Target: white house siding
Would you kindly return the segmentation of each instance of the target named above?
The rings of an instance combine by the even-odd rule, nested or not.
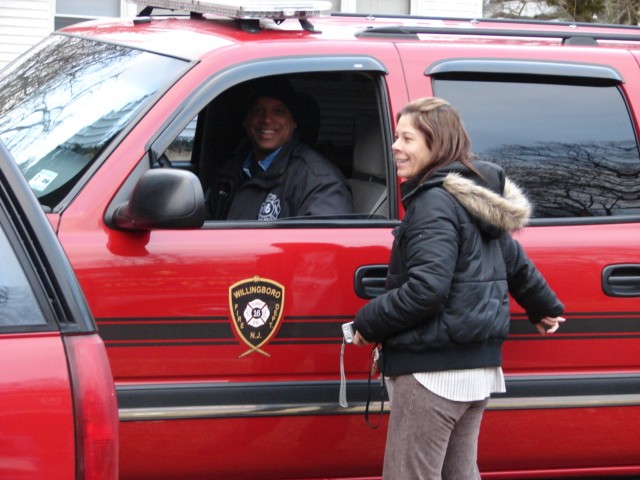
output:
[[[5,65],[49,34],[53,28],[53,7],[54,3],[50,0],[0,0],[0,69]]]
[[[84,16],[92,17],[109,16],[113,17],[120,15],[120,7],[119,0],[100,1],[100,2],[84,0],[57,0],[57,14],[65,15],[70,14],[72,15],[80,13]]]
[[[355,3],[355,10],[351,10],[360,13],[374,13],[397,14],[404,15],[409,14],[409,0],[357,0]]]
[[[481,18],[483,13],[483,0],[451,0],[447,1],[437,0],[411,0],[410,10],[412,15],[445,17],[464,18]]]
[[[55,0],[56,4],[55,29],[60,29],[75,23],[96,18],[105,17],[119,17],[117,16],[130,17],[135,16],[137,12],[137,5],[124,0]]]

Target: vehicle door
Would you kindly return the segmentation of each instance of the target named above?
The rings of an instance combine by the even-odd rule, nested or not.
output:
[[[640,417],[640,365],[637,353],[640,345],[640,263],[640,159],[637,140],[637,123],[631,114],[638,97],[639,74],[628,53],[609,51],[596,57],[583,51],[556,47],[551,53],[535,47],[504,48],[473,45],[427,49],[420,45],[403,44],[398,47],[406,65],[412,99],[433,94],[447,99],[460,111],[478,158],[499,163],[513,180],[524,188],[534,206],[534,215],[528,228],[515,234],[566,306],[567,321],[553,337],[538,336],[521,308],[513,304],[511,334],[504,348],[504,368],[507,375],[507,394],[493,397],[481,432],[480,465],[483,472],[550,469],[600,468],[635,464],[640,451],[632,439],[636,433],[633,425]]]
[[[56,471],[71,479],[75,474],[75,455],[67,453],[74,451],[75,443],[73,431],[74,421],[70,381],[64,349],[55,319],[46,300],[46,295],[38,281],[38,272],[32,258],[33,252],[25,249],[25,240],[28,234],[24,225],[16,224],[16,211],[11,198],[11,185],[3,178],[0,194],[0,255],[3,265],[0,275],[0,359],[5,367],[0,375],[0,388],[3,400],[2,455],[0,462],[0,472],[4,478],[40,478],[50,471]],[[2,162],[10,161],[3,157]]]
[[[379,387],[375,382],[368,391],[369,349],[348,349],[343,358],[348,386],[346,408],[339,405],[342,323],[349,322],[366,299],[382,290],[392,237],[391,229],[398,221],[395,176],[390,162],[391,110],[387,82],[401,80],[400,74],[387,74],[388,65],[366,54],[324,55],[256,60],[218,71],[224,57],[196,66],[168,92],[137,126],[64,213],[59,232],[89,298],[108,351],[117,384],[121,423],[121,478],[168,478],[176,458],[181,458],[180,478],[204,478],[214,472],[222,478],[270,478],[316,475],[380,474],[384,441],[384,431],[369,428],[363,418],[367,395],[373,395],[372,411],[379,409]],[[366,119],[377,136],[375,155],[381,178],[365,178],[379,183],[383,193],[375,209],[342,216],[281,220],[269,223],[253,221],[205,221],[201,228],[121,229],[113,220],[130,202],[141,178],[163,169],[197,173],[202,196],[213,171],[232,150],[242,119],[225,93],[251,79],[274,74],[290,74],[300,88],[319,104],[321,121],[315,147],[342,168],[348,178],[352,174],[355,132]],[[137,152],[142,144],[147,152],[123,182],[106,187],[105,180],[123,168],[117,157]]]
[[[117,479],[117,417],[114,387],[103,343],[95,333],[95,325],[68,263],[51,227],[17,166],[4,146],[0,141],[0,308],[0,360],[3,366],[0,375],[0,395],[2,399],[2,418],[0,460],[0,478],[47,479],[55,472],[56,478],[98,478],[113,480]]]

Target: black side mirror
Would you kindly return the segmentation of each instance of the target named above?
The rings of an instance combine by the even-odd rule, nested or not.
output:
[[[194,229],[201,228],[205,221],[206,209],[203,190],[198,178],[191,172],[173,169],[152,169],[145,172],[135,186],[128,202],[120,205],[116,208],[112,218],[113,224],[116,228],[133,231],[141,231],[157,229]]]

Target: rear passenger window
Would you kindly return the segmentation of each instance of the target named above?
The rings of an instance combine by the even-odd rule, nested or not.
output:
[[[510,177],[524,187],[535,206],[534,218],[550,218],[640,215],[640,158],[634,127],[622,93],[617,86],[572,84],[453,80],[434,80],[435,94],[446,99],[458,108],[471,137],[474,151],[479,159],[491,161],[502,165]]]
[[[3,229],[0,227],[0,263],[1,267],[0,272],[0,327],[31,326],[47,324],[45,318],[39,306],[28,279],[17,257],[13,246],[9,241]]]

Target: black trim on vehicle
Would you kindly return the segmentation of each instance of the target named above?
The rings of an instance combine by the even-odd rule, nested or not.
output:
[[[528,227],[559,226],[599,225],[616,224],[640,223],[640,216],[636,215],[632,215],[626,216],[618,215],[616,216],[578,217],[548,218],[532,218]]]
[[[640,297],[640,263],[631,264],[621,264],[609,265],[604,268],[602,272],[602,289],[606,295],[614,297]]]
[[[367,380],[348,381],[347,396],[349,407],[339,407],[339,381],[224,383],[194,383],[151,385],[119,385],[117,390],[121,421],[174,420],[179,419],[278,416],[332,415],[362,413],[370,394],[375,404],[369,408],[379,409],[380,385],[377,380],[369,386]],[[489,406],[489,410],[517,410],[537,408],[583,408],[623,406],[640,407],[640,373],[623,374],[561,375],[529,376],[507,376],[507,393],[493,396]]]
[[[591,339],[595,337],[602,338],[640,338],[640,312],[571,312],[564,316],[571,320],[562,325],[562,331],[552,336],[541,337],[533,329],[525,314],[513,314],[510,326],[509,340],[529,340],[538,338],[547,340],[566,340],[570,338],[587,338]],[[528,338],[531,334],[534,338]]]
[[[177,346],[212,345],[234,345],[239,342],[233,332],[231,319],[226,316],[207,317],[133,318],[99,318],[98,322],[101,336],[109,347],[136,346]],[[540,336],[524,314],[513,314],[510,326],[509,341],[555,341],[600,338],[604,339],[627,338],[640,338],[640,312],[569,312],[564,315],[569,320],[563,326],[561,331],[551,336]],[[299,344],[315,344],[340,343],[342,339],[341,324],[354,319],[349,315],[336,315],[332,316],[285,316],[276,336],[270,341],[270,345]]]
[[[158,157],[168,148],[171,143],[189,123],[211,100],[236,84],[260,77],[287,74],[346,71],[353,72],[375,72],[387,74],[388,70],[382,63],[373,57],[365,55],[346,55],[340,56],[318,55],[316,56],[300,56],[280,57],[240,63],[221,70],[193,92],[173,116],[168,118],[156,135],[149,140],[146,147]]]
[[[238,344],[229,317],[217,316],[219,317],[149,318],[103,318],[98,320],[101,336],[107,345],[111,347],[134,346],[155,346],[234,345]],[[352,316],[287,316],[282,323],[277,335],[270,343],[271,345],[296,344],[316,344],[339,343],[342,337],[341,324],[350,321]]]
[[[44,325],[4,327],[0,330],[4,333],[15,331],[45,331],[57,329],[54,318],[61,330],[66,333],[95,332],[96,328],[74,273],[58,240],[40,205],[31,191],[24,177],[6,147],[0,141],[0,154],[2,168],[0,170],[0,196],[6,221],[6,232],[12,242],[21,247],[14,250],[21,258],[21,262],[38,301],[48,323]]]
[[[302,218],[288,219],[286,218],[271,222],[244,220],[207,220],[202,228],[205,229],[226,230],[243,229],[257,229],[261,230],[276,229],[291,229],[302,228],[306,230],[317,228],[325,229],[334,228],[344,229],[351,228],[392,228],[398,225],[401,221],[395,219],[391,219],[375,215],[355,214],[344,214],[335,216],[331,219],[325,218],[320,218],[311,216]]]
[[[518,76],[535,77],[546,77],[587,80],[591,82],[599,82],[606,85],[616,85],[624,82],[622,75],[610,66],[594,64],[532,60],[501,59],[457,58],[437,61],[430,65],[425,71],[425,75],[437,78],[445,78],[449,76],[458,76],[462,74],[473,74],[473,78],[477,80],[479,75],[508,75],[512,79]]]

